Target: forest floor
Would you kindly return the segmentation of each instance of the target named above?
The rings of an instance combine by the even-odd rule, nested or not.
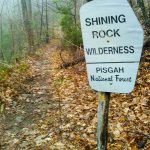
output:
[[[15,67],[15,69],[10,70],[5,79],[0,81],[1,86],[0,93],[1,106],[0,109],[1,114],[0,121],[0,149],[3,150],[92,150],[96,149],[96,142],[97,106],[98,101],[96,92],[90,89],[87,79],[85,63],[80,63],[67,69],[58,69],[58,67],[62,62],[60,58],[57,41],[54,41],[38,50],[36,55],[28,57],[26,61]],[[136,84],[134,91],[129,94],[112,94],[110,103],[109,126],[109,140],[108,149],[111,150],[139,150],[137,149],[149,150],[150,148],[150,87],[149,89],[150,81],[149,63],[141,63]]]

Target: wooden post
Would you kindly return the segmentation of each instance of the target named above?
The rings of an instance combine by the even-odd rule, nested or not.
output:
[[[108,119],[109,109],[110,93],[98,92],[99,103],[98,108],[98,118],[97,133],[97,138],[98,150],[107,150],[108,133]]]

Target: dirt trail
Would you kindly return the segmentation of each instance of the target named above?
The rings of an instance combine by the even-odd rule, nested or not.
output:
[[[58,128],[57,128],[59,120],[58,116],[56,115],[58,110],[58,104],[56,100],[52,98],[51,87],[51,73],[50,75],[51,67],[51,63],[50,59],[51,55],[51,51],[55,49],[55,45],[50,45],[45,48],[43,54],[40,58],[31,60],[31,64],[33,69],[32,71],[34,72],[32,76],[26,79],[25,84],[30,87],[28,91],[24,89],[17,100],[13,101],[12,108],[7,111],[5,120],[0,120],[1,123],[0,128],[1,129],[0,136],[0,150],[19,150],[46,149],[50,149],[48,145],[53,141],[52,137],[54,138],[55,134],[59,134]]]

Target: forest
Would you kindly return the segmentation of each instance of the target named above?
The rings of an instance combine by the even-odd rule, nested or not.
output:
[[[80,7],[92,0],[0,0],[0,150],[97,150],[97,144],[96,134],[97,122],[98,92],[91,89],[88,83],[82,35],[80,21]],[[142,26],[144,33],[144,43],[135,87],[132,93],[126,94],[118,94],[112,93],[110,99],[108,131],[108,139],[107,150],[137,150],[141,149],[146,150],[150,150],[150,70],[150,0],[128,0],[129,3]],[[92,24],[90,21],[86,23],[90,26]]]

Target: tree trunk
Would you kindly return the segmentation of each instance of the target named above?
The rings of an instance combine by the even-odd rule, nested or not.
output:
[[[0,49],[2,60],[5,61],[5,56],[4,56],[2,44],[3,40],[3,17],[2,17],[4,5],[5,3],[5,2],[4,0],[1,7],[0,16]]]
[[[0,48],[1,58],[4,62],[5,59],[2,46],[3,38],[3,28],[2,17],[1,15],[0,22]]]
[[[77,2],[78,1],[74,0],[74,21],[76,27],[77,25]]]
[[[150,20],[150,0],[147,0],[148,6],[148,16]]]
[[[10,28],[12,41],[12,45],[11,56],[14,56],[15,54],[15,48],[16,50],[15,45],[15,40],[14,36],[13,25],[10,19]]]
[[[24,26],[27,34],[28,42],[29,46],[29,50],[32,51],[34,46],[33,32],[32,29],[31,25],[32,23],[31,24],[32,20],[32,9],[31,0],[25,1],[27,0],[21,0],[22,11],[23,17]]]
[[[49,41],[49,29],[48,16],[48,5],[47,0],[46,1],[46,12],[45,10],[46,16],[46,38],[45,42],[48,43]]]
[[[42,4],[41,8],[42,6],[41,11],[41,16],[40,29],[40,39],[42,42],[42,38],[43,28],[43,18],[44,6],[44,1],[42,0]]]

